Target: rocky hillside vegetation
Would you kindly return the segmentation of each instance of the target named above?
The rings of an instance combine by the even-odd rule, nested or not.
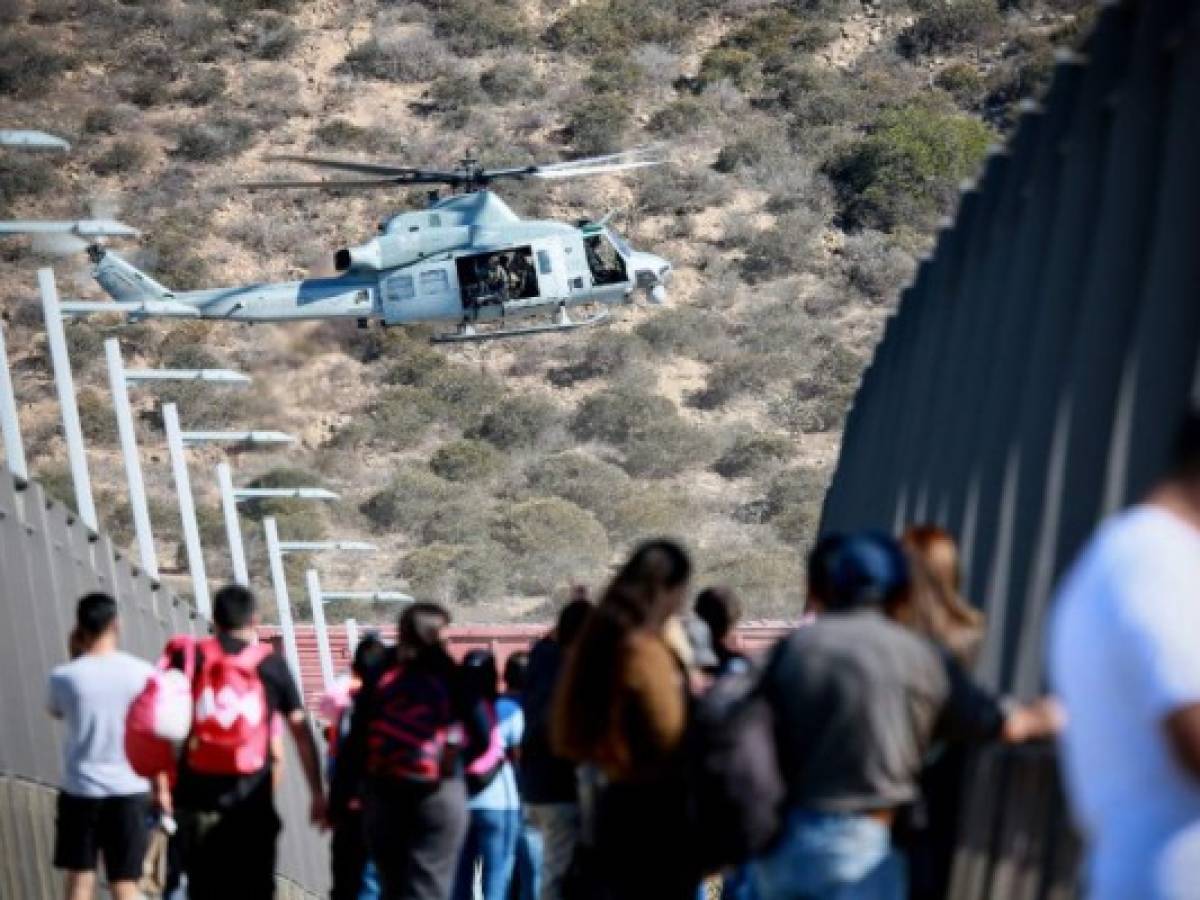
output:
[[[670,166],[587,181],[504,185],[501,194],[522,216],[571,220],[618,210],[614,221],[635,245],[672,259],[677,272],[669,308],[623,307],[612,327],[581,334],[452,349],[430,348],[423,330],[356,330],[352,323],[261,326],[97,320],[69,325],[99,508],[123,545],[133,541],[103,363],[102,339],[119,335],[131,366],[231,365],[254,375],[253,387],[158,390],[179,403],[185,427],[238,425],[289,430],[302,438],[290,451],[234,455],[239,480],[263,485],[320,484],[342,494],[336,505],[263,504],[246,510],[252,570],[265,587],[259,518],[273,512],[286,536],[368,538],[383,548],[376,557],[319,562],[329,587],[397,586],[452,604],[462,620],[542,618],[571,581],[594,583],[639,535],[679,534],[696,550],[704,578],[740,587],[756,616],[786,615],[797,608],[803,549],[813,533],[846,410],[889,308],[988,148],[1012,126],[1020,99],[1035,95],[1050,75],[1055,47],[1073,42],[1091,15],[1084,0],[423,0],[0,0],[0,126],[46,128],[75,142],[71,156],[0,155],[0,215],[80,216],[90,196],[113,196],[144,238],[119,248],[176,289],[329,272],[334,248],[364,242],[387,213],[423,204],[424,194],[252,194],[220,188],[239,179],[303,173],[263,162],[270,153],[308,152],[449,166],[469,149],[491,164],[550,161],[656,141],[669,145]],[[71,493],[33,283],[39,258],[20,240],[0,245],[0,290],[33,466],[54,494]],[[163,566],[180,556],[178,524],[155,397],[138,392],[139,427]],[[229,573],[212,469],[222,452],[208,448],[190,456],[210,574]],[[55,262],[65,296],[96,296],[80,257]],[[368,619],[391,611],[345,607],[332,613]],[[290,562],[299,600],[302,558]]]

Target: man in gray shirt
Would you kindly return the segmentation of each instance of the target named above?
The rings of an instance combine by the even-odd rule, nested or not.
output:
[[[137,887],[148,842],[149,783],[131,770],[124,751],[125,717],[130,704],[154,671],[148,663],[118,650],[119,629],[116,603],[107,594],[88,594],[78,602],[72,645],[79,655],[51,672],[48,687],[48,711],[65,722],[62,788],[58,800],[54,865],[66,871],[66,900],[83,900],[94,896],[96,860],[102,856],[113,896],[119,900],[131,900],[140,896]]]
[[[783,834],[772,853],[753,865],[758,896],[764,899],[840,897],[902,898],[906,892],[905,866],[889,840],[894,811],[917,798],[916,779],[931,741],[937,736],[988,739],[1001,735],[1005,716],[996,702],[972,683],[934,644],[885,618],[886,607],[901,597],[909,584],[903,551],[889,536],[871,533],[841,539],[829,561],[829,582],[817,622],[796,632],[777,648],[764,689],[775,713],[780,764],[789,792],[789,812]]]

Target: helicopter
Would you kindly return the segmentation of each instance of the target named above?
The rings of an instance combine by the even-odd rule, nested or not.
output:
[[[487,170],[468,154],[453,170],[438,170],[307,156],[274,156],[269,159],[366,176],[312,181],[258,181],[235,186],[242,189],[370,189],[433,185],[450,187],[452,194],[443,197],[432,191],[426,209],[395,214],[379,225],[377,236],[362,244],[338,249],[334,255],[335,277],[175,292],[97,242],[88,247],[95,280],[116,302],[63,302],[63,313],[70,315],[119,311],[134,319],[167,316],[257,323],[349,317],[365,328],[374,319],[386,326],[449,322],[455,328],[432,336],[434,342],[481,341],[586,328],[607,320],[606,310],[582,319],[571,319],[570,309],[584,304],[606,306],[630,301],[637,290],[657,305],[665,302],[673,266],[664,258],[631,248],[611,224],[611,216],[568,224],[555,221],[521,219],[490,187],[496,181],[516,179],[551,180],[595,175],[661,164],[657,147],[643,147],[608,155],[557,163]],[[509,325],[512,320],[534,320],[532,324]]]

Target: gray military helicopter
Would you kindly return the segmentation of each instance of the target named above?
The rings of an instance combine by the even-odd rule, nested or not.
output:
[[[432,338],[437,342],[477,341],[585,328],[606,320],[606,311],[576,321],[569,316],[572,306],[627,303],[639,289],[654,303],[664,303],[672,265],[661,257],[632,249],[610,224],[610,216],[573,225],[543,220],[523,220],[489,188],[495,182],[508,179],[563,179],[635,169],[660,163],[657,147],[644,147],[615,154],[553,164],[487,170],[468,155],[455,169],[445,171],[303,156],[279,156],[272,159],[372,177],[313,181],[262,181],[237,186],[244,189],[369,189],[435,185],[451,187],[453,194],[441,198],[432,192],[427,209],[394,215],[379,226],[379,235],[361,245],[338,249],[333,257],[338,276],[290,282],[175,292],[98,243],[88,248],[96,280],[117,303],[63,302],[63,312],[72,315],[119,310],[132,318],[161,317],[197,318],[249,322],[276,322],[308,319],[353,318],[365,327],[373,318],[388,326],[421,323],[453,323],[457,328]],[[512,319],[547,318],[541,323],[510,326]]]

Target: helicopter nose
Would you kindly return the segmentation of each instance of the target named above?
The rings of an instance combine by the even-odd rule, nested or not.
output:
[[[659,303],[665,302],[666,296],[666,286],[672,279],[672,265],[666,260],[650,253],[638,252],[633,261],[633,267],[636,273],[637,285],[647,291],[654,302]]]

